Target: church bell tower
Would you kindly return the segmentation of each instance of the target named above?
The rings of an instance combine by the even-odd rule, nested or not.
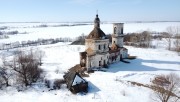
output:
[[[124,23],[114,23],[113,25],[113,29],[112,40],[112,44],[115,44],[119,46],[119,47],[123,47],[123,40],[124,36],[123,32],[124,28],[123,30]]]

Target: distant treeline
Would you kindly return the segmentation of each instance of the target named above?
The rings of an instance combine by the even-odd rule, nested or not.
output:
[[[19,41],[8,43],[0,43],[0,50],[7,50],[20,47],[34,46],[43,45],[54,44],[60,42],[70,42],[73,40],[70,38],[57,38],[53,39],[43,39],[33,40],[23,41],[19,42]]]

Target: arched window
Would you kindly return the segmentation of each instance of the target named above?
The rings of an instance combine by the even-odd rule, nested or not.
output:
[[[104,44],[104,51],[106,48],[106,44]]]
[[[123,34],[123,28],[121,28],[121,34]]]
[[[101,66],[101,61],[99,61],[99,66]]]
[[[101,50],[101,46],[99,44],[99,50]]]
[[[116,34],[116,32],[117,28],[115,26],[114,28],[114,34]]]

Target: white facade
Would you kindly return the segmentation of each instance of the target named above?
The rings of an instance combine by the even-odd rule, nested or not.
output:
[[[86,49],[91,48],[93,52],[92,51],[92,55],[88,55],[86,59],[87,59],[86,62],[86,68],[96,68],[101,67],[108,64],[108,62],[109,52],[108,54],[109,49],[108,44],[109,46],[109,39],[96,40],[92,39],[86,39],[85,42]]]
[[[86,67],[89,71],[91,68],[96,68],[103,67],[103,66],[108,64],[108,58],[106,58],[110,55],[108,53],[106,54],[102,55],[104,54],[97,54],[93,56],[88,56],[87,58],[87,62]]]
[[[108,47],[109,43],[109,39],[96,40],[92,39],[85,39],[85,43],[86,49],[90,48],[95,52],[93,53],[97,53],[108,52],[109,51],[109,47],[108,49],[109,45]]]
[[[118,45],[119,47],[123,47],[123,38],[124,36],[123,32],[123,28],[124,24],[122,23],[115,23],[113,24],[113,28],[112,41],[112,45],[114,43]]]

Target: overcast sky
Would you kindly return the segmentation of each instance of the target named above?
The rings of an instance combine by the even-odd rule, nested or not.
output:
[[[64,22],[85,21],[93,21],[94,18],[97,10],[101,21],[180,21],[180,0],[0,0],[0,22],[33,22],[37,21],[38,22]]]

